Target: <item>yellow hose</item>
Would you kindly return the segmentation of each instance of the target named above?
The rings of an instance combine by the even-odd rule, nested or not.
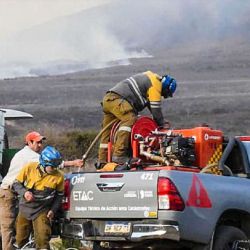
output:
[[[89,153],[95,144],[106,129],[107,129],[113,124],[118,121],[118,119],[114,119],[116,120],[113,120],[108,124],[99,132],[90,145],[87,150],[82,157],[82,160],[84,161],[83,163],[83,167],[85,163],[85,161],[88,157]]]

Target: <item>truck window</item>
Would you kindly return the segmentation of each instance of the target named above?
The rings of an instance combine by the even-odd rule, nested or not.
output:
[[[242,153],[240,149],[238,144],[236,143],[233,148],[225,162],[226,166],[227,166],[232,170],[233,174],[245,173],[244,165],[242,157]]]

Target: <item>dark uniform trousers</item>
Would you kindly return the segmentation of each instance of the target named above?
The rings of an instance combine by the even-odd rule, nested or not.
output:
[[[16,239],[16,243],[18,247],[24,246],[28,241],[33,228],[34,232],[34,236],[36,244],[36,249],[50,249],[49,245],[49,241],[51,236],[51,230],[50,221],[47,217],[48,210],[41,212],[36,219],[30,220],[27,219],[19,212],[16,223],[17,230]]]

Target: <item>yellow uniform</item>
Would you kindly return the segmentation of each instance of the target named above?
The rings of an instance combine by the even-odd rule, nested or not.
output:
[[[39,162],[30,162],[20,171],[13,185],[14,190],[20,195],[19,212],[16,225],[16,242],[19,247],[22,247],[27,241],[33,227],[36,245],[38,249],[49,249],[49,241],[51,234],[51,226],[47,214],[49,210],[53,211],[55,213],[61,205],[62,197],[63,199],[64,183],[64,176],[62,172],[55,169],[53,173],[49,174],[43,171],[43,167],[40,167]],[[25,200],[24,195],[26,191],[31,191],[35,199],[29,202]]]
[[[21,197],[19,207],[19,211],[28,219],[33,219],[42,211],[47,210],[51,210],[54,212],[56,212],[60,205],[63,197],[64,185],[64,176],[62,172],[56,169],[53,174],[49,174],[42,172],[37,162],[33,162],[27,164],[19,173],[13,186],[15,190]],[[34,202],[28,202],[23,198],[24,193],[29,190],[32,192],[35,198]]]

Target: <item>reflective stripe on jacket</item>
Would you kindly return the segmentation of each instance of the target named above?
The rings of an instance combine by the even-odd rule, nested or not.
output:
[[[120,82],[108,91],[116,93],[128,101],[133,107],[136,113],[142,111],[145,107],[149,108],[154,118],[158,125],[162,125],[164,120],[161,109],[161,99],[162,85],[160,76],[150,71],[146,71],[148,72],[141,73],[133,76],[125,80]]]
[[[56,169],[52,174],[48,174],[41,171],[40,167],[38,162],[31,162],[25,165],[18,175],[13,185],[14,190],[21,196],[19,207],[20,212],[28,219],[35,219],[41,211],[51,210],[55,213],[58,209],[60,207],[63,196],[64,188],[64,176],[62,172]],[[33,193],[35,200],[31,202],[27,202],[24,198],[24,194],[26,191],[30,191]]]

